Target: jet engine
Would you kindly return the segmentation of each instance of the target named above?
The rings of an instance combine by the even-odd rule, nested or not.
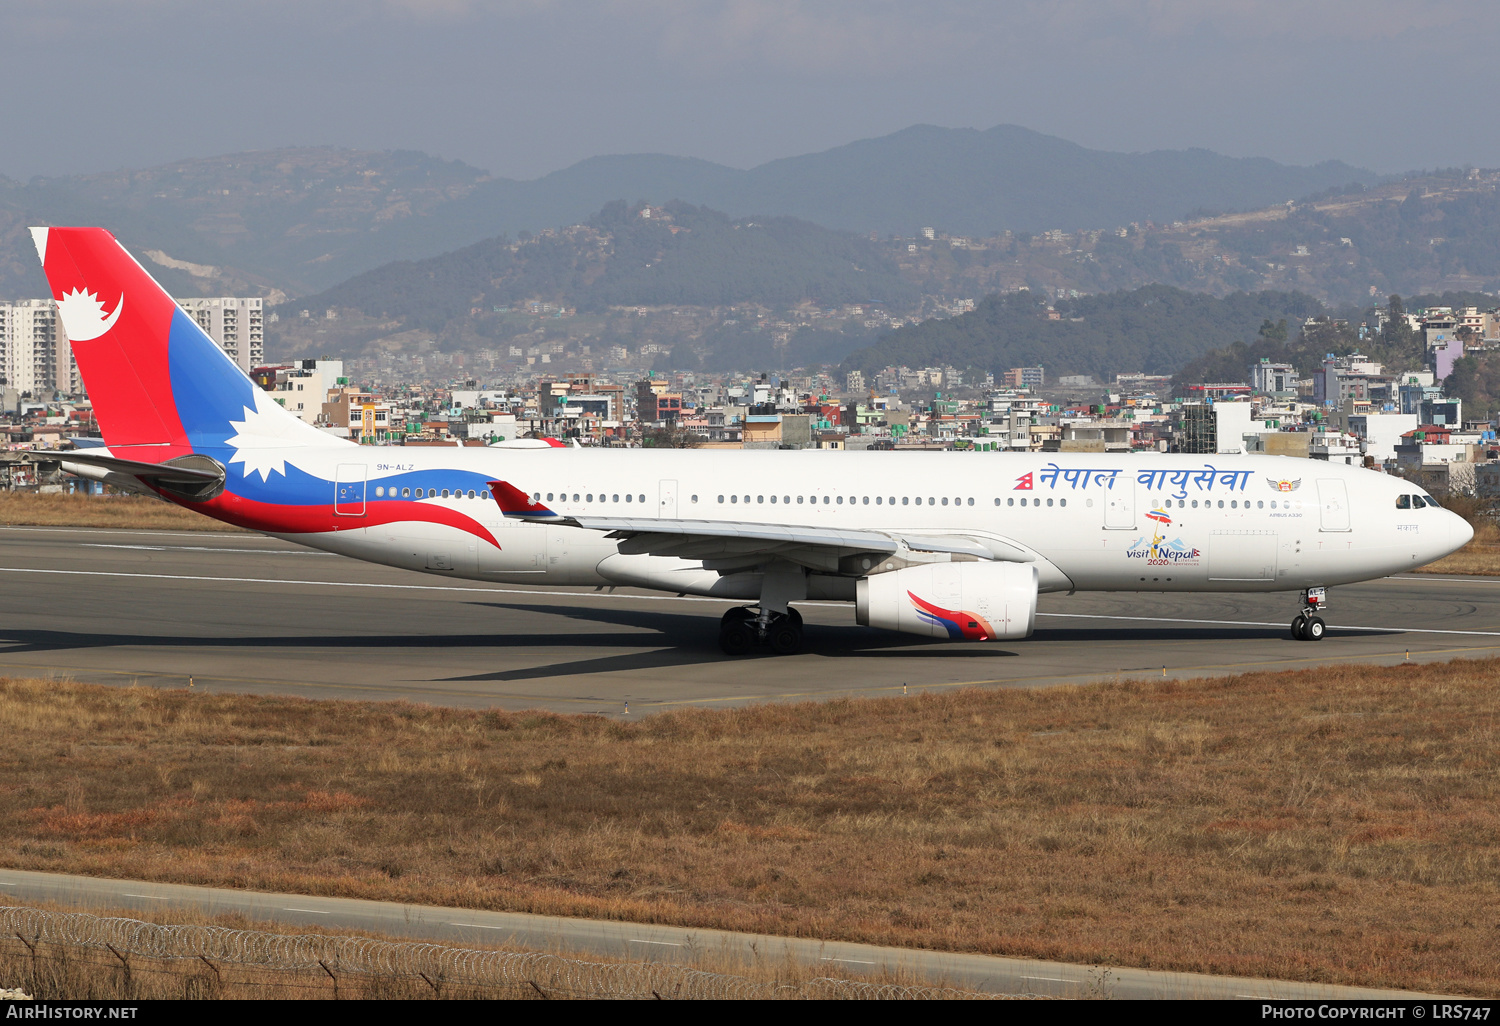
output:
[[[1037,608],[1038,574],[1034,564],[1005,562],[944,562],[912,566],[860,579],[857,583],[856,616],[858,624],[923,636],[956,640],[1010,640],[1026,638],[1032,633]]]

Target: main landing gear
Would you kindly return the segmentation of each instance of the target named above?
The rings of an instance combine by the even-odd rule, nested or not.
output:
[[[736,607],[725,613],[721,621],[719,643],[722,650],[729,656],[744,656],[761,645],[778,655],[789,655],[800,651],[803,637],[802,618],[796,610],[788,607],[785,613],[775,613],[763,608],[747,607]]]
[[[1291,624],[1291,634],[1293,639],[1301,641],[1319,641],[1324,638],[1327,628],[1325,621],[1317,614],[1327,606],[1326,587],[1304,589],[1302,596],[1304,610],[1296,616]]]

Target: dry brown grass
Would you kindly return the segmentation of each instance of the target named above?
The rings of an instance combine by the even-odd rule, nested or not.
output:
[[[117,494],[94,496],[51,493],[0,492],[0,525],[15,526],[99,527],[129,529],[160,529],[239,532],[243,530],[161,500],[144,496]]]
[[[302,999],[529,999],[586,998],[620,993],[586,990],[587,972],[576,973],[573,988],[543,976],[520,986],[449,979],[397,971],[366,973],[335,965],[332,975],[321,969],[283,968],[204,958],[150,958],[125,948],[109,951],[108,946],[54,943],[14,934],[0,937],[0,991],[14,988],[37,1000]],[[786,955],[774,957],[708,947],[676,953],[672,965],[729,977],[724,992],[741,994],[734,983],[823,995],[830,991],[815,984],[833,980],[892,987],[934,989],[946,997],[991,997],[974,991],[953,988],[941,978],[923,976],[905,968],[882,968],[879,972],[854,974],[835,964],[806,964]],[[276,936],[317,935],[336,938],[372,939],[401,946],[432,943],[365,930],[327,929],[312,925],[295,927],[253,920],[239,913],[210,913],[182,906],[142,910],[90,907],[87,914],[168,925],[211,926]],[[555,947],[542,953],[588,965],[620,966],[628,970],[644,963]],[[537,950],[512,944],[463,944],[466,951],[531,953]],[[29,907],[65,913],[82,910],[50,903],[31,903]]]
[[[1108,964],[1495,995],[1492,956],[1500,923],[1500,780],[1495,771],[1498,660],[1414,666],[1337,668],[1181,682],[1126,682],[1082,688],[974,690],[889,699],[666,712],[631,723],[537,712],[520,714],[0,680],[0,862],[23,868],[748,930]]]

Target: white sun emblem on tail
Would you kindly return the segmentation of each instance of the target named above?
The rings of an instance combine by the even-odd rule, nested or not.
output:
[[[265,482],[273,472],[285,475],[288,448],[306,444],[305,434],[308,427],[290,415],[266,392],[256,387],[254,391],[255,410],[244,407],[244,419],[229,422],[235,432],[225,443],[236,451],[229,463],[242,463],[245,478],[257,472]]]
[[[123,309],[124,302],[122,293],[112,312],[106,316],[96,293],[77,289],[65,293],[57,302],[58,312],[63,321],[64,329],[70,342],[82,342],[97,338],[108,332],[115,324]]]

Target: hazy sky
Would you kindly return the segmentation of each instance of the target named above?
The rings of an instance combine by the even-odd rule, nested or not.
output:
[[[1500,5],[1491,0],[938,0],[896,3],[883,0],[597,0],[5,0],[0,6],[0,173],[18,178],[152,165],[184,157],[303,144],[419,149],[510,176],[533,177],[600,153],[668,152],[742,167],[887,133],[917,122],[982,128],[1012,122],[1096,148],[1133,151],[1194,146],[1299,164],[1334,158],[1384,171],[1467,164],[1500,167],[1495,53],[1500,52]]]

